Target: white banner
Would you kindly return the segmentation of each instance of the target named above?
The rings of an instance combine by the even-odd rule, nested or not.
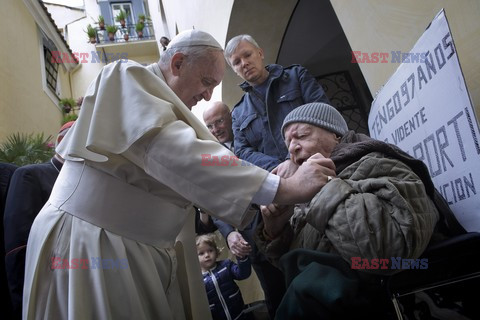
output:
[[[447,201],[461,224],[469,231],[480,231],[480,162],[479,129],[460,66],[456,50],[443,8],[409,53],[396,52],[397,56],[401,54],[402,63],[377,96],[372,104],[368,122],[371,137],[397,145],[414,157],[423,161],[427,166],[437,189]]]

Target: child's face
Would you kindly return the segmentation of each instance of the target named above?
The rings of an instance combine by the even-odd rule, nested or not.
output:
[[[202,269],[202,270],[206,271],[210,269],[214,266],[216,262],[217,254],[214,248],[205,243],[201,243],[201,244],[197,246],[197,252],[200,265]]]

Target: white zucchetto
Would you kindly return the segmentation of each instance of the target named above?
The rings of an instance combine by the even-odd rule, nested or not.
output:
[[[223,50],[219,43],[208,33],[198,30],[192,29],[190,30],[186,30],[181,32],[173,38],[167,46],[167,50],[173,48],[187,47],[198,46],[208,46],[218,48]]]

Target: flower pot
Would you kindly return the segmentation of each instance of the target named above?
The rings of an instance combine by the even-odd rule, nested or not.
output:
[[[105,23],[103,22],[99,22],[99,26],[100,30],[105,30]]]
[[[121,20],[119,21],[123,29],[124,27],[125,29],[125,24],[126,24],[125,20]]]
[[[90,39],[90,43],[95,44],[96,42],[96,38],[95,37],[91,37]]]
[[[128,34],[124,34],[124,40],[127,41],[129,40],[129,35]]]
[[[72,108],[70,105],[66,104],[64,106],[63,104],[63,109],[66,114],[71,113],[69,112],[73,109]]]
[[[115,39],[115,34],[113,33],[109,33],[108,36],[110,41],[114,41]]]
[[[138,38],[143,38],[143,31],[137,31]]]

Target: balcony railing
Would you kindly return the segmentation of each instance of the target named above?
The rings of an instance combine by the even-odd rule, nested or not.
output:
[[[96,28],[97,34],[97,44],[106,44],[121,43],[138,41],[149,40],[155,39],[155,36],[153,26],[151,23],[144,23],[144,27],[141,34],[136,31],[136,24],[126,24],[125,27],[118,26],[118,29],[113,38],[110,38],[108,33],[106,29],[103,30],[99,28]],[[124,37],[127,33],[128,38]]]

